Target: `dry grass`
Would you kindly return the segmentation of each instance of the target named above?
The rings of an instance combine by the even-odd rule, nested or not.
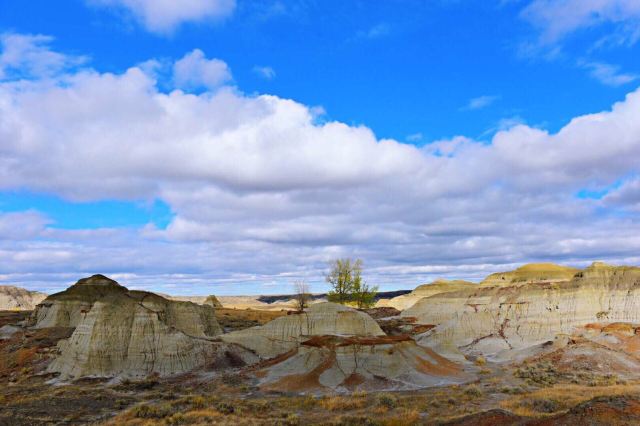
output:
[[[340,396],[332,396],[321,399],[318,404],[323,408],[330,411],[339,411],[359,409],[365,407],[367,404],[367,399],[362,397]]]
[[[243,309],[238,309],[218,308],[216,311],[216,318],[232,317],[231,318],[246,320],[260,322],[258,323],[263,324],[277,318],[288,315],[286,311],[269,311],[265,310]]]
[[[500,403],[501,407],[522,416],[537,416],[565,411],[581,403],[600,396],[636,395],[640,396],[640,388],[636,385],[618,385],[597,387],[574,385],[560,385],[551,387],[539,389],[535,391],[514,396]]]

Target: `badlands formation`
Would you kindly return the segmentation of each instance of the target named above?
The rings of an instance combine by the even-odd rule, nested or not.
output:
[[[58,342],[59,355],[48,365],[48,371],[59,374],[60,380],[70,380],[82,377],[125,377],[170,376],[187,372],[248,365],[254,365],[252,372],[263,390],[318,392],[363,389],[411,389],[444,384],[461,383],[471,378],[459,365],[418,344],[411,336],[387,336],[374,319],[366,313],[342,305],[326,302],[315,303],[303,312],[294,312],[262,325],[224,334],[215,317],[215,308],[221,305],[214,296],[206,297],[201,304],[168,299],[153,293],[132,291],[101,274],[81,280],[63,292],[51,295],[38,305],[32,316],[32,327],[36,329],[65,328],[73,330],[71,336]]]
[[[16,310],[33,310],[37,304],[38,304],[47,297],[44,293],[29,291],[18,287],[1,285],[0,288],[0,310],[5,310],[9,311]]]
[[[101,274],[83,279],[63,292],[46,297],[32,313],[8,310],[0,314],[0,378],[11,384],[0,390],[5,409],[0,411],[0,425],[23,417],[23,424],[45,424],[53,409],[67,416],[80,400],[87,404],[82,418],[95,423],[115,415],[111,424],[337,424],[573,424],[599,418],[595,424],[638,424],[640,417],[640,268],[612,266],[597,262],[582,270],[547,264],[526,265],[513,271],[493,274],[479,284],[440,280],[380,303],[385,306],[363,311],[327,302],[314,303],[303,312],[221,308],[225,299],[210,296],[194,299],[196,303],[128,289]],[[109,401],[110,412],[97,415],[93,407]],[[271,305],[275,302],[263,296],[261,303]],[[42,405],[42,412],[33,404],[37,399]],[[65,403],[54,404],[63,394]]]
[[[152,293],[128,290],[114,281],[99,274],[80,281],[65,291],[50,296],[39,305],[34,314],[34,328],[64,327],[75,329],[69,338],[58,343],[60,354],[49,366],[49,371],[59,373],[62,379],[71,379],[86,376],[108,377],[113,376],[142,377],[154,374],[164,376],[182,373],[210,364],[214,364],[231,351],[238,357],[252,361],[256,356],[246,351],[213,341],[222,331],[216,320],[214,310],[210,305],[198,305],[188,302],[171,301]]]
[[[260,387],[269,390],[314,392],[331,390],[335,391],[396,389],[415,389],[421,387],[464,382],[469,379],[460,366],[438,355],[428,348],[421,347],[409,336],[392,337],[385,334],[373,318],[365,313],[337,304],[325,302],[312,305],[307,311],[280,318],[262,326],[226,334],[221,337],[223,341],[235,343],[252,350],[268,362],[259,366],[256,375],[260,380]]]
[[[640,267],[616,267],[597,262],[583,270],[577,272],[570,278],[561,279],[561,275],[550,276],[546,271],[536,278],[529,275],[524,281],[514,280],[508,285],[502,283],[502,276],[513,277],[515,274],[498,274],[478,287],[467,290],[439,294],[422,299],[400,315],[419,324],[436,326],[419,337],[420,344],[430,347],[443,355],[459,360],[465,355],[480,355],[495,361],[509,360],[516,356],[520,357],[530,355],[530,351],[563,335],[571,335],[588,324],[603,323],[637,323],[640,319]],[[490,285],[491,281],[499,284]]]
[[[402,311],[414,305],[415,303],[423,298],[438,294],[457,291],[474,288],[478,285],[462,280],[451,280],[439,279],[429,284],[425,284],[417,287],[411,293],[390,299],[381,300],[376,306],[385,307],[392,307]]]

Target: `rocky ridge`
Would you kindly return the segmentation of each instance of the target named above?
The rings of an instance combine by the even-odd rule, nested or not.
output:
[[[27,290],[19,287],[3,285],[0,285],[0,310],[33,310],[37,304],[46,298],[46,294]]]
[[[399,310],[404,310],[409,308],[422,298],[429,297],[437,294],[458,291],[474,288],[478,285],[467,281],[461,280],[452,280],[438,279],[429,284],[420,285],[408,294],[395,297],[391,299],[384,299],[379,301],[376,305],[378,307],[392,307]]]
[[[402,312],[401,316],[414,319],[416,323],[436,326],[419,337],[419,343],[435,349],[438,353],[459,356],[463,354],[478,353],[496,360],[507,359],[516,351],[552,340],[559,334],[572,334],[578,327],[597,322],[624,322],[635,323],[640,320],[640,267],[614,267],[597,262],[582,271],[578,271],[570,281],[544,281],[492,286],[484,285],[475,289],[439,294],[422,299],[410,308]]]

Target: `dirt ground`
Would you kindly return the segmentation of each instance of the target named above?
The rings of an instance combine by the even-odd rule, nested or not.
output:
[[[63,385],[48,384],[54,377],[46,372],[46,366],[55,353],[56,341],[69,335],[69,329],[46,329],[23,332],[0,343],[0,425],[102,424],[109,425],[307,425],[397,425],[420,424],[483,425],[640,424],[640,382],[626,381],[612,375],[604,376],[582,373],[571,376],[555,370],[552,365],[541,363],[513,366],[493,365],[478,359],[479,378],[471,383],[425,389],[419,391],[374,393],[358,392],[341,395],[302,395],[261,391],[250,371],[241,369],[223,371],[203,371],[166,379],[149,378],[141,381],[82,380]],[[253,324],[266,322],[287,312],[220,309],[217,315],[226,327],[240,328]]]

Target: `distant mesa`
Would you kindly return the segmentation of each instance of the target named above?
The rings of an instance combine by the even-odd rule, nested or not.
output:
[[[500,286],[544,281],[553,282],[569,281],[580,270],[575,268],[549,263],[533,263],[524,265],[513,271],[494,273],[485,278],[480,284],[482,286]]]

